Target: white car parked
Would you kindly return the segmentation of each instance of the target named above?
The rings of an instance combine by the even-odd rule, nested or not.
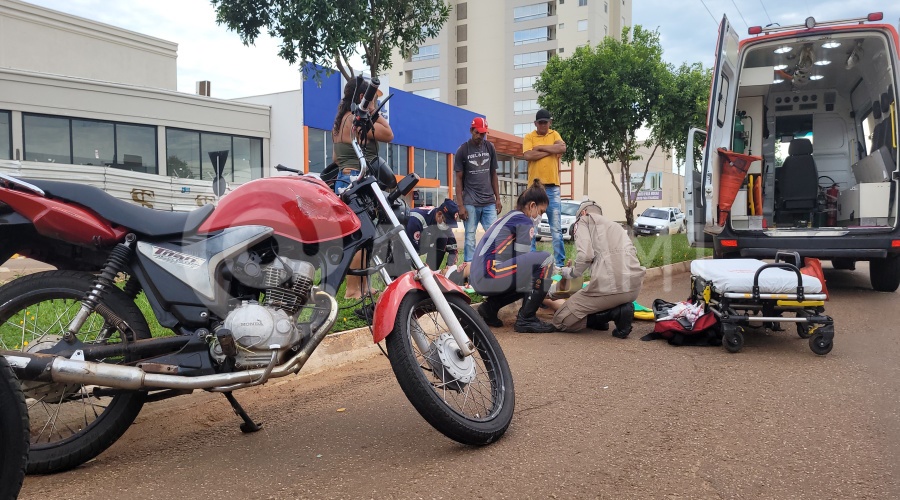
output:
[[[675,234],[685,231],[684,213],[677,207],[652,207],[647,209],[635,220],[634,231],[636,236],[646,235]]]
[[[564,240],[570,240],[573,226],[577,217],[577,210],[582,202],[569,200],[561,200],[561,227]],[[551,240],[552,236],[547,215],[542,215],[537,234],[538,240],[545,239]]]

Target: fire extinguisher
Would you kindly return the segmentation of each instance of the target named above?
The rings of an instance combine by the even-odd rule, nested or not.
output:
[[[732,150],[739,153],[744,154],[746,147],[746,136],[743,121],[746,117],[746,112],[738,110],[735,115],[735,118],[733,134],[733,143]]]
[[[837,216],[837,204],[839,193],[839,191],[837,183],[833,183],[826,191],[826,199],[827,225],[831,227],[836,226]]]

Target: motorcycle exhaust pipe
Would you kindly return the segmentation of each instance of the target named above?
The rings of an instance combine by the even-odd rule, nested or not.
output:
[[[310,339],[297,354],[281,365],[276,366],[267,374],[269,367],[245,371],[194,377],[149,373],[137,367],[125,366],[63,358],[51,355],[28,353],[18,353],[6,356],[9,363],[24,380],[47,380],[58,383],[92,385],[128,390],[154,389],[213,390],[220,388],[230,390],[263,383],[266,379],[283,377],[297,372],[305,365],[312,353],[322,341],[337,319],[338,305],[333,297],[328,296],[331,303],[331,311],[321,327],[314,331]]]

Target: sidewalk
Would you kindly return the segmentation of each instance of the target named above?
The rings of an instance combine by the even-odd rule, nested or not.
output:
[[[15,256],[0,266],[0,284],[4,283],[23,275],[49,270],[56,269],[46,264],[30,259],[18,256]]]

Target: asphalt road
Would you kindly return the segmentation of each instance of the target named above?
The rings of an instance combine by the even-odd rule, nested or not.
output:
[[[826,357],[815,356],[793,331],[778,333],[749,332],[743,352],[731,355],[721,348],[671,347],[662,341],[642,342],[638,339],[653,326],[640,322],[629,340],[618,340],[605,333],[526,335],[504,328],[496,332],[512,366],[518,403],[511,429],[499,442],[484,448],[468,448],[449,441],[426,424],[404,398],[383,356],[314,376],[294,378],[236,394],[251,414],[266,426],[259,434],[243,435],[223,396],[200,393],[147,406],[124,438],[97,459],[69,473],[27,478],[21,498],[474,498],[900,498],[900,345],[897,315],[898,295],[871,292],[864,263],[857,272],[825,270],[833,299],[825,306],[836,321],[835,349]],[[654,298],[684,299],[688,291],[688,274],[646,282],[640,301],[648,306]],[[515,312],[510,306],[500,316],[509,322]]]

